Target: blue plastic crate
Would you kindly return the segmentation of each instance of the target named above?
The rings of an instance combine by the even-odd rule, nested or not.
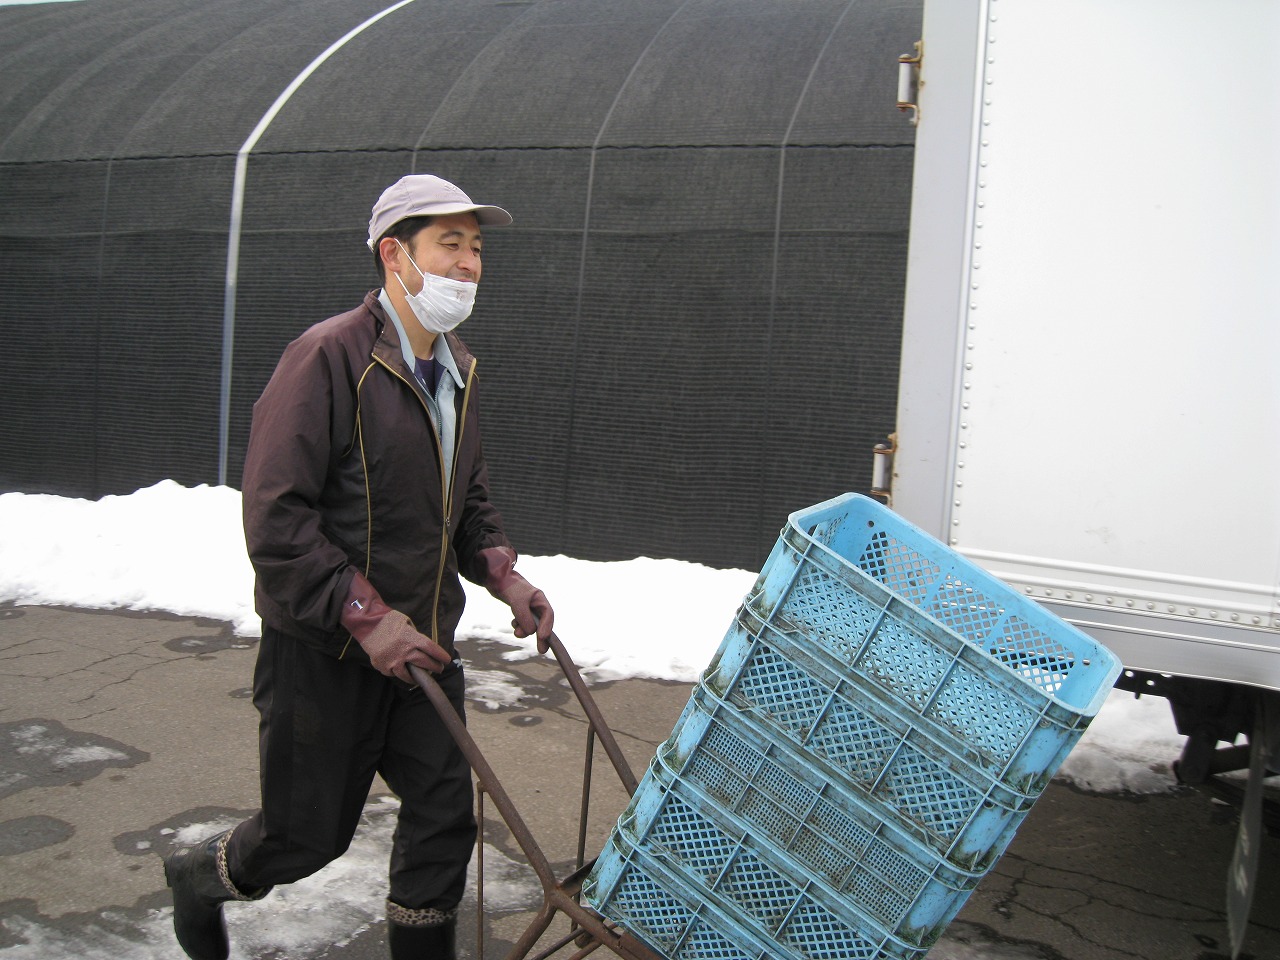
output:
[[[742,930],[679,880],[665,877],[637,856],[637,851],[615,835],[607,841],[582,889],[583,900],[603,916],[618,923],[645,943],[650,949],[669,960],[772,960],[773,952]]]
[[[667,742],[662,745],[584,887],[585,901],[673,960],[775,957],[784,960],[919,960],[1007,846],[1023,817],[1106,697],[1121,667],[1109,651],[875,502],[852,494],[792,514],[760,577]]]
[[[741,847],[730,854],[723,869],[715,878],[683,870],[678,862],[663,856],[659,847],[631,843],[623,832],[615,828],[583,890],[583,900],[603,916],[616,921],[670,960],[718,960],[729,957],[766,957],[772,960],[917,960],[925,951],[903,946],[886,937],[872,938],[835,912],[805,885],[792,883],[762,863],[751,851]]]
[[[679,735],[660,747],[643,788],[617,826],[628,840],[689,874],[718,875],[734,851],[742,848],[795,885],[807,885],[812,895],[873,941],[888,935],[899,942],[898,954],[933,943],[981,879],[982,873],[960,871],[778,743],[764,743],[730,706],[698,687],[680,720]]]
[[[860,678],[875,695],[915,714],[935,738],[966,756],[1016,791],[1033,796],[1040,792],[1103,703],[1122,666],[1107,649],[870,498],[849,494],[792,514],[748,599],[747,607],[783,635],[829,659],[842,673]]]
[[[929,739],[920,729],[861,694],[855,685],[829,691],[769,645],[748,636],[729,645],[732,650],[747,650],[742,669],[727,689],[720,689],[720,673],[710,673],[695,696],[720,699],[760,742],[785,744],[797,755],[799,764],[816,770],[949,863],[957,870],[979,872],[987,870],[1003,851],[1035,799],[1016,793],[964,763],[962,759]]]

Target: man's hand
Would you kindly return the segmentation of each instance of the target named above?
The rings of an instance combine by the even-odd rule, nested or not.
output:
[[[390,609],[366,636],[355,636],[369,656],[372,665],[384,675],[393,676],[408,683],[414,682],[408,668],[411,664],[438,674],[452,661],[450,655],[431,639],[417,631],[406,615]]]
[[[554,612],[543,592],[535,587],[517,573],[501,592],[493,594],[511,607],[513,615],[512,625],[515,636],[521,638],[537,633],[538,653],[547,653],[548,641],[554,627]]]
[[[415,665],[434,673],[440,673],[451,661],[450,655],[438,644],[417,630],[406,615],[389,607],[365,577],[357,571],[344,604],[341,622],[367,653],[373,666],[380,672],[413,684],[408,665]]]
[[[492,547],[479,552],[487,571],[485,586],[494,597],[501,600],[511,608],[513,616],[512,625],[516,637],[522,638],[536,633],[538,653],[547,653],[548,641],[554,628],[554,612],[544,593],[535,587],[514,569],[516,558],[514,551],[506,547]]]

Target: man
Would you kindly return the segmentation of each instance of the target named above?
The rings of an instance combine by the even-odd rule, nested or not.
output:
[[[481,273],[482,227],[510,224],[506,210],[474,203],[456,186],[435,176],[411,175],[390,186],[373,206],[368,238],[383,284],[356,309],[313,326],[288,346],[254,410],[243,480],[243,520],[263,630],[254,677],[254,702],[260,714],[261,810],[234,829],[165,859],[166,882],[173,888],[175,933],[193,960],[225,960],[229,949],[221,906],[227,900],[253,900],[319,869],[346,851],[376,772],[401,799],[391,858],[387,916],[391,957],[453,960],[455,919],[475,835],[470,769],[409,670],[410,664],[431,672],[461,715],[464,701],[463,669],[453,643],[465,599],[459,573],[510,605],[517,636],[536,634],[543,652],[554,614],[545,597],[514,570],[516,556],[489,496],[487,470],[478,433],[475,358],[452,330],[469,315]]]

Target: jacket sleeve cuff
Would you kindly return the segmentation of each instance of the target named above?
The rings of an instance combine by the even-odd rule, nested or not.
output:
[[[370,635],[391,609],[382,599],[370,582],[356,570],[353,576],[345,598],[340,616],[340,624],[359,641],[363,641]]]
[[[497,546],[484,549],[478,552],[474,561],[475,570],[479,575],[476,581],[496,596],[514,583],[524,579],[514,571],[517,555],[514,549],[508,546]]]

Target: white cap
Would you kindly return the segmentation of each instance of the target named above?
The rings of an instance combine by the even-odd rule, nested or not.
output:
[[[473,211],[480,226],[504,226],[512,223],[512,216],[502,207],[474,203],[459,187],[441,178],[431,175],[407,175],[385,190],[374,205],[370,221],[367,244],[371,250],[379,239],[396,223],[408,217],[445,215]]]

